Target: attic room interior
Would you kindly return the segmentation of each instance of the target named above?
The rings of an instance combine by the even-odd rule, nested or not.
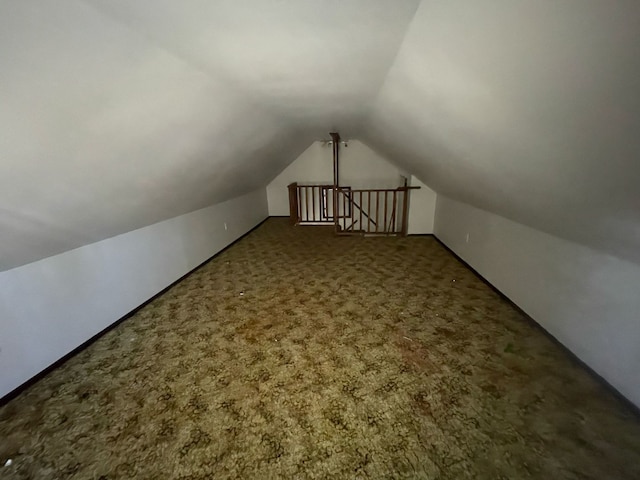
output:
[[[0,431],[0,477],[12,479],[217,478],[640,479],[640,135],[640,5],[637,1],[563,0],[183,0],[71,0],[64,2],[0,2]]]

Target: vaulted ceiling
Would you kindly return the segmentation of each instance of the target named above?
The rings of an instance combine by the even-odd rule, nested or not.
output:
[[[70,0],[65,2],[0,0],[0,270],[10,268],[228,199],[266,184],[309,144],[334,129],[361,139],[441,193],[547,232],[640,262],[640,192],[635,186],[640,170],[640,3],[634,0],[541,0],[180,0]]]

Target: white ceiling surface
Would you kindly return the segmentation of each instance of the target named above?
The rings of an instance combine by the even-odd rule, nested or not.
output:
[[[64,2],[0,0],[0,270],[11,268],[221,201],[267,183],[313,141],[338,128],[346,137],[359,137],[439,192],[543,230],[640,262],[640,189],[636,188],[640,165],[640,4],[635,0],[516,0],[217,0],[110,0],[72,0]]]
[[[640,3],[636,0],[528,0],[462,0],[422,1],[373,109],[363,140],[386,156],[399,162],[438,192],[558,236],[640,262]]]
[[[331,128],[353,132],[383,82],[418,3],[414,0],[389,3],[383,0],[311,1],[307,0],[181,1],[166,0],[122,1],[13,2],[0,0],[0,216],[0,270],[11,268],[200,208],[266,184],[314,140],[326,135]]]
[[[419,4],[419,0],[194,0],[185,2],[170,0],[86,0],[98,9],[142,32],[158,44],[200,69],[225,80],[270,109],[308,125],[321,127],[324,135],[333,127],[354,128],[377,93],[399,48],[408,26]]]

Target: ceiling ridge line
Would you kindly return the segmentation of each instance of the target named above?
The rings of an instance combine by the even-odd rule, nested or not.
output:
[[[366,131],[370,118],[373,114],[374,107],[380,95],[387,83],[389,75],[396,63],[399,55],[407,39],[407,37],[415,21],[418,12],[422,4],[422,0],[417,3],[417,6],[402,36],[395,53],[392,58],[379,86],[372,95],[369,105],[363,109],[362,120],[362,126]]]

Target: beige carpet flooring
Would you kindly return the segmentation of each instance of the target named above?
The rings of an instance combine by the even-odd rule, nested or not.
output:
[[[404,478],[445,479],[640,479],[640,422],[637,416],[431,237],[385,238],[338,238],[327,227],[289,227],[285,219],[272,219],[161,296],[0,409],[0,478],[14,479],[135,479]]]

